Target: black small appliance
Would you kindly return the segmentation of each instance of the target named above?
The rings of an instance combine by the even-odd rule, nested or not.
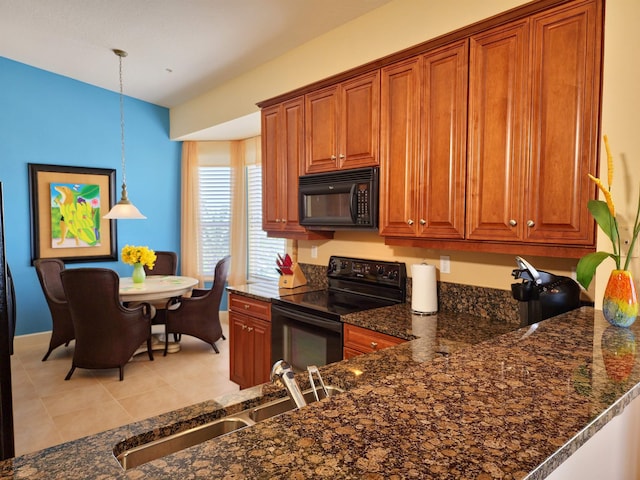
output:
[[[578,308],[580,304],[580,286],[571,278],[564,276],[558,276],[535,268],[521,257],[516,257],[516,262],[520,268],[512,271],[512,276],[517,279],[522,279],[522,283],[512,283],[511,287],[513,298],[519,301],[519,311],[522,326],[530,325],[559,314]]]
[[[344,170],[335,172],[312,174],[299,177],[299,224],[313,230],[375,230],[378,226],[378,167],[368,167],[358,169]]]

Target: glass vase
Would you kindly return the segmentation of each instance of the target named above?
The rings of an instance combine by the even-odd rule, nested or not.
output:
[[[613,270],[610,275],[605,291],[603,301],[603,312],[604,316],[609,323],[615,326],[624,327],[628,327],[634,323],[638,314],[638,306],[636,290],[631,272],[626,270]]]
[[[132,275],[132,279],[133,283],[142,283],[145,281],[146,275],[145,271],[143,267],[142,263],[135,263],[134,266]]]

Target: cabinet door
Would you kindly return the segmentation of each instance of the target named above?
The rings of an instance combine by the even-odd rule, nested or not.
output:
[[[229,315],[230,347],[230,379],[242,388],[247,388],[253,385],[254,373],[253,335],[249,332],[248,327],[250,321],[249,317],[230,310]]]
[[[594,243],[595,227],[586,206],[595,191],[586,174],[596,172],[599,109],[601,18],[595,1],[574,6],[565,6],[532,17],[532,62],[531,89],[533,102],[528,192],[524,218],[529,225],[525,237],[526,241],[589,245]]]
[[[280,105],[276,105],[263,109],[261,113],[262,157],[263,217],[263,230],[270,231],[276,231],[282,229],[282,217],[281,212],[282,206],[281,195],[286,192],[280,158],[282,156],[281,149],[281,125],[282,109]]]
[[[470,46],[468,181],[467,190],[467,238],[477,240],[493,240],[516,241],[522,238],[526,226],[521,214],[526,180],[524,175],[527,157],[528,99],[528,41],[529,23],[527,19],[472,36]]]
[[[281,158],[282,166],[280,170],[285,180],[285,185],[274,187],[280,190],[279,194],[282,198],[281,205],[282,210],[283,230],[288,233],[299,232],[306,232],[305,228],[299,225],[298,182],[300,167],[304,161],[304,101],[303,96],[283,104],[282,108],[283,124],[282,146],[281,150],[283,154]],[[271,190],[274,186],[266,186]]]
[[[271,327],[270,323],[253,318],[250,327],[250,332],[253,336],[254,374],[252,385],[262,384],[270,381],[271,361]]]
[[[380,74],[378,70],[373,73],[361,76],[341,84],[339,117],[340,127],[339,131],[338,166],[342,169],[358,168],[368,166],[377,166],[379,161],[380,93]]]
[[[416,184],[420,131],[420,71],[421,61],[418,57],[381,69],[381,99],[380,184],[379,230],[381,235],[411,237],[416,235],[416,223],[417,195]]]
[[[467,106],[468,42],[464,40],[427,54],[423,58],[422,86],[423,90],[422,106],[421,153],[422,162],[418,165],[418,182],[419,202],[418,235],[422,237],[464,239],[465,208]]]
[[[306,174],[337,170],[339,165],[337,156],[338,146],[338,113],[340,104],[339,99],[339,86],[335,85],[305,95],[305,131],[306,161],[304,170]]]
[[[303,161],[304,149],[304,104],[303,96],[262,110],[262,135],[263,207],[263,229],[270,232],[299,233],[304,233],[305,229],[299,225],[298,202],[297,198],[299,169]]]

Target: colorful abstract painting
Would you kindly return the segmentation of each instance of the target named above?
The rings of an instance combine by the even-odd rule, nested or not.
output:
[[[95,184],[84,184],[50,183],[51,207],[51,248],[71,248],[94,247],[100,245],[100,186]]]

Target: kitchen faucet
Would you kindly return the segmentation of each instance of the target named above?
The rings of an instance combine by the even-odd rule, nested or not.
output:
[[[295,404],[297,408],[301,408],[307,404],[294,376],[294,372],[291,366],[284,360],[280,360],[275,362],[271,370],[270,378],[273,383],[277,382],[279,380],[285,387],[291,399]]]

